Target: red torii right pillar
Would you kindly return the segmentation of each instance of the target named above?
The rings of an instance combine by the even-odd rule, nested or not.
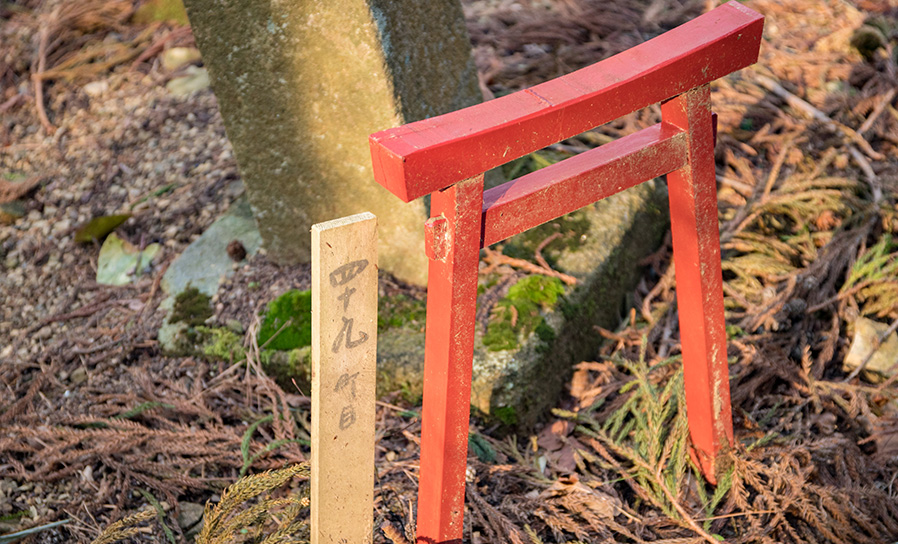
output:
[[[715,131],[708,83],[757,61],[764,17],[734,1],[718,8],[656,38],[613,57],[555,80],[456,112],[379,132],[370,138],[375,179],[405,202],[431,194],[431,218],[425,223],[429,273],[417,539],[418,543],[461,543],[479,254],[480,249],[660,175],[668,178],[688,419],[694,454],[706,477],[715,481],[715,460],[733,441],[726,348],[713,146]],[[663,122],[484,192],[483,172],[642,108],[660,102]]]

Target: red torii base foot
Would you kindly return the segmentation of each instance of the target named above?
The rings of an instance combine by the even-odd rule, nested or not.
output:
[[[757,61],[764,17],[733,1],[680,27],[614,57],[547,83],[466,109],[374,134],[370,139],[375,180],[406,202],[432,193],[432,216],[425,226],[429,271],[423,413],[417,541],[421,543],[461,543],[462,534],[478,261],[478,250],[660,175],[668,176],[688,419],[695,460],[709,480],[715,482],[715,462],[733,440],[726,350],[713,149],[715,132],[708,83]],[[484,192],[483,172],[649,105],[661,102],[661,123]]]

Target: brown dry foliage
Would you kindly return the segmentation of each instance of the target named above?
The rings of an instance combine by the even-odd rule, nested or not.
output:
[[[667,363],[679,354],[675,290],[670,241],[645,263],[649,269],[635,294],[637,306],[616,331],[599,331],[609,339],[597,360],[580,364],[575,373],[564,419],[527,444],[484,437],[495,451],[493,462],[469,461],[476,477],[467,487],[466,538],[495,542],[701,542],[718,533],[732,542],[887,542],[898,534],[893,478],[898,468],[898,413],[893,379],[877,386],[848,380],[841,367],[854,319],[861,314],[894,321],[898,316],[895,280],[859,266],[885,247],[884,266],[894,262],[898,250],[882,241],[898,232],[898,116],[895,112],[895,68],[886,54],[863,60],[845,44],[866,17],[846,2],[753,0],[747,4],[770,17],[760,66],[716,83],[713,98],[720,121],[718,171],[733,404],[737,439],[720,485],[725,492],[708,512],[714,492],[684,461],[683,413],[676,392],[677,367]],[[0,378],[16,399],[1,409],[0,476],[24,480],[70,480],[91,467],[95,489],[85,508],[98,513],[106,502],[116,507],[106,520],[136,506],[127,491],[135,486],[150,488],[173,501],[189,491],[218,489],[243,468],[241,423],[278,413],[250,442],[250,453],[263,453],[266,444],[299,436],[290,409],[300,403],[254,372],[242,382],[224,368],[189,359],[164,359],[154,353],[141,320],[158,302],[153,281],[126,288],[84,287],[97,293],[81,314],[60,317],[76,324],[68,337],[53,340],[36,359],[0,366]],[[482,78],[496,95],[544,81],[627,48],[699,13],[707,2],[660,0],[631,3],[566,0],[547,3],[498,1],[469,25]],[[20,60],[0,76],[11,90],[26,77],[72,79],[114,67],[94,56],[93,44],[123,23],[126,3],[112,1],[108,10],[91,13],[49,2],[15,17],[0,32],[39,35],[41,24],[63,39],[45,44],[45,68]],[[405,529],[389,531],[391,541],[412,540],[419,425],[391,407],[380,411],[376,521]],[[670,391],[659,420],[674,438],[642,448],[634,422],[611,441],[603,423],[632,408],[635,382]],[[118,382],[90,385],[90,405],[71,403],[65,413],[44,405],[43,395],[59,393],[63,386],[55,374],[81,366],[91,371],[124,364],[133,369]],[[657,108],[648,108],[562,144],[567,151],[587,148],[657,122]],[[124,42],[109,59],[131,59],[149,44],[141,29],[126,27]],[[298,447],[284,447],[260,457],[255,467],[272,468],[303,457]],[[757,76],[769,77],[798,102],[773,93]],[[105,325],[110,340],[99,345],[84,342]],[[4,58],[34,58],[39,52],[5,49]],[[637,380],[632,362],[642,355],[649,369]],[[876,10],[894,19],[893,8]],[[148,309],[133,310],[136,300]]]

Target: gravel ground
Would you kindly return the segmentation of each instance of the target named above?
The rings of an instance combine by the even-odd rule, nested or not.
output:
[[[159,280],[169,264],[244,192],[213,93],[207,89],[176,97],[164,85],[181,73],[165,70],[153,54],[129,69],[130,60],[100,74],[44,84],[46,109],[56,130],[50,135],[37,116],[29,65],[38,47],[37,0],[27,0],[18,9],[36,11],[5,25],[13,5],[0,4],[0,9],[0,87],[0,181],[33,184],[14,214],[0,207],[0,442],[23,429],[33,429],[32,447],[59,426],[82,431],[99,418],[106,422],[142,403],[170,403],[176,407],[150,410],[135,426],[148,432],[176,428],[191,437],[220,433],[216,449],[238,451],[248,423],[271,411],[264,382],[215,381],[227,369],[190,358],[165,357],[159,352],[155,335],[161,320]],[[700,12],[705,1],[602,2],[587,21],[576,9],[581,1],[465,1],[465,8],[484,85],[497,95],[566,72],[649,38]],[[113,466],[128,453],[102,451],[85,461],[90,443],[63,451],[48,442],[46,467],[40,459],[21,470],[12,460],[0,459],[0,474],[26,474],[30,477],[0,477],[0,534],[66,517],[75,520],[63,530],[45,531],[32,542],[90,542],[104,526],[146,504],[133,488],[151,488],[154,481],[125,476]],[[383,519],[408,526],[416,479],[418,418],[397,396],[379,407],[377,509]],[[239,265],[214,300],[217,321],[239,320],[245,328],[261,307],[286,289],[308,287],[308,266],[279,267],[261,253]],[[152,269],[130,286],[112,287],[95,283],[99,244],[77,244],[73,239],[77,228],[94,217],[120,213],[133,214],[115,233],[139,247],[158,242],[163,248]],[[746,152],[765,179],[775,152],[756,150],[731,136],[745,119],[750,104],[766,95],[757,89],[738,87],[719,101],[723,144]],[[536,493],[541,486],[513,474],[530,470],[510,448],[488,467],[476,465],[478,477],[495,474],[507,486],[493,498],[496,507],[504,493]],[[202,475],[207,488],[189,488],[167,503],[172,508],[204,502],[222,482],[233,482],[243,461],[236,452],[234,459],[215,458],[221,471]],[[813,67],[801,58],[790,61],[797,71],[793,88],[801,89],[800,78],[818,69],[849,71],[846,63],[826,57]],[[100,32],[103,43],[114,45],[143,30],[117,24]],[[270,468],[302,457],[299,447],[265,456],[253,468]],[[803,45],[776,47],[772,41],[764,46],[770,67],[801,50]],[[896,164],[892,158],[876,167],[886,189],[894,194]],[[263,425],[251,445],[255,453],[276,437],[278,429]],[[753,111],[759,126],[780,114],[779,105]],[[144,461],[156,469],[170,461],[163,451],[151,450]],[[780,13],[782,28],[802,26],[785,16],[805,17],[801,2],[795,2],[795,14]],[[142,46],[167,38],[174,27],[157,26]],[[285,407],[299,411],[308,404],[301,395],[285,394]],[[840,111],[809,91],[806,98],[829,113]],[[380,289],[389,294],[406,288],[384,278]],[[767,27],[772,40],[784,41],[772,19]],[[753,4],[775,12],[778,2],[756,0]],[[192,45],[189,34],[164,45]],[[61,0],[46,0],[40,13],[62,4]],[[543,452],[525,447],[528,463]],[[85,43],[80,34],[70,42],[75,49]],[[162,533],[141,538],[167,542]],[[778,74],[783,82],[792,74],[783,68]],[[550,26],[558,35],[541,32]]]

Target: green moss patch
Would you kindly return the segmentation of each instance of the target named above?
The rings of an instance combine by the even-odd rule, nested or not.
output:
[[[226,361],[239,361],[245,359],[245,351],[243,347],[243,339],[233,331],[227,328],[197,327],[196,331],[199,341],[198,345],[205,356]]]
[[[214,314],[210,302],[210,297],[196,288],[188,285],[186,289],[177,295],[175,299],[172,312],[168,322],[173,323],[182,322],[191,327],[196,327],[204,324],[204,322]]]
[[[298,386],[304,393],[308,394],[311,382],[311,349],[309,345],[295,349],[286,350],[262,349],[259,355],[262,368],[284,391],[295,391]],[[243,346],[243,338],[232,330],[225,327],[198,326],[193,331],[193,338],[189,354],[202,356],[208,359],[236,363],[246,360],[246,352]]]
[[[554,339],[554,332],[545,322],[542,311],[550,309],[564,292],[564,287],[560,279],[539,275],[532,275],[522,279],[509,289],[508,295],[494,306],[488,328],[482,342],[490,351],[498,351],[514,349],[518,347],[522,338],[526,338],[532,331],[537,331],[541,340],[548,342]]]
[[[378,331],[382,332],[387,329],[408,326],[419,329],[424,327],[426,314],[426,302],[403,294],[380,297],[378,307]]]
[[[517,410],[511,406],[500,406],[493,409],[492,408],[491,415],[507,426],[512,427],[518,424]]]
[[[311,345],[311,291],[290,290],[271,302],[263,318],[259,332],[258,341],[260,346],[265,345],[269,349],[285,351]]]

